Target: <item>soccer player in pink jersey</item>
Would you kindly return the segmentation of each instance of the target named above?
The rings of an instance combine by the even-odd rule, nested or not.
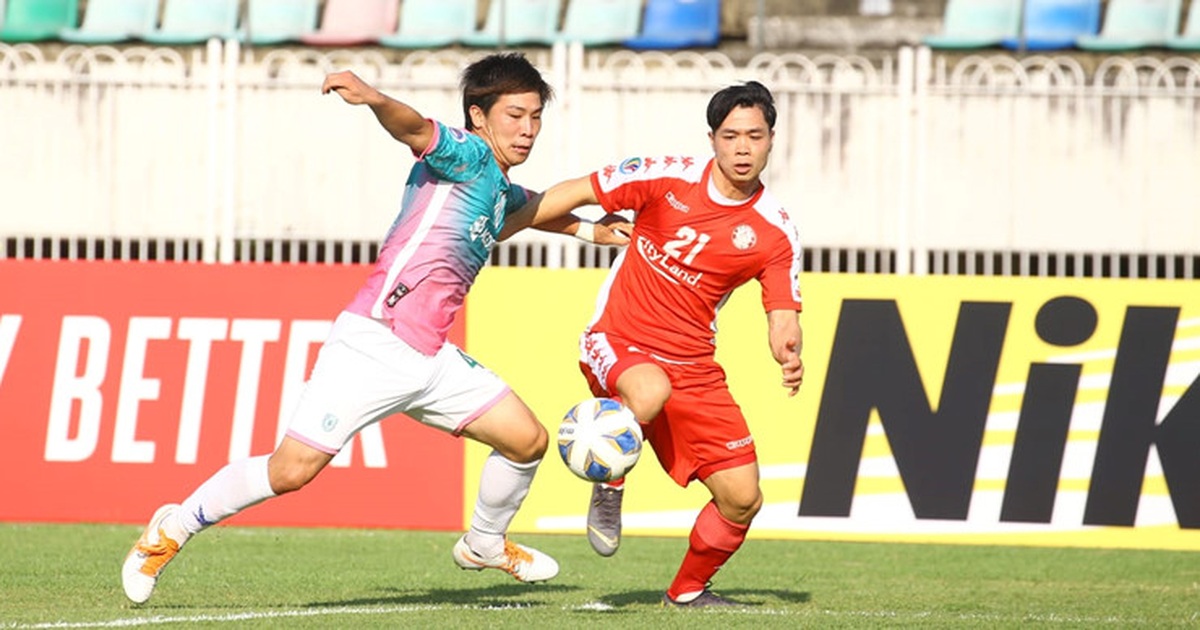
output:
[[[635,413],[664,470],[682,487],[697,479],[709,489],[713,499],[700,511],[690,535],[688,551],[663,600],[665,605],[694,607],[734,605],[707,589],[712,576],[738,549],[763,502],[754,442],[742,413],[728,390],[724,371],[714,360],[717,311],[735,288],[754,278],[761,284],[770,351],[781,368],[783,387],[795,396],[802,381],[799,273],[802,255],[797,229],[784,207],[766,190],[760,179],[772,147],[776,114],[772,95],[764,85],[753,81],[721,90],[712,97],[706,110],[713,156],[705,159],[678,155],[632,157],[584,177],[559,183],[521,211],[519,224],[549,225],[573,221],[562,210],[597,203],[610,213],[631,209],[635,214],[630,245],[615,262],[601,290],[595,315],[581,338],[581,368],[594,395],[619,398]],[[588,540],[600,555],[613,555],[620,544],[622,481],[595,485],[588,516]],[[583,232],[597,228],[583,225],[566,228]]]
[[[483,465],[478,498],[469,530],[452,549],[453,562],[465,570],[499,569],[524,582],[546,581],[558,574],[558,564],[543,552],[509,541],[505,533],[528,492],[549,440],[544,427],[505,382],[447,340],[449,327],[508,218],[528,201],[529,191],[508,181],[508,169],[526,161],[540,131],[542,109],[553,93],[537,69],[518,53],[490,55],[468,66],[462,74],[464,128],[455,128],[422,116],[413,107],[387,96],[349,72],[328,74],[321,89],[355,105],[367,105],[387,132],[419,158],[409,174],[399,212],[384,241],[377,263],[359,292],[334,322],[284,437],[273,454],[232,462],[218,471],[181,502],[160,507],[125,559],[121,575],[127,598],[141,604],[151,596],[162,571],[191,536],[259,502],[302,488],[318,475],[346,443],[363,427],[399,412],[452,435],[468,437],[494,448]],[[623,244],[626,239],[603,227],[588,234],[589,240]]]

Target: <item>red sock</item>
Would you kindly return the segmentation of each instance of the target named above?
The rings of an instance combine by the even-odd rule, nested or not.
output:
[[[689,547],[677,574],[666,594],[674,599],[685,593],[702,591],[708,582],[723,565],[737,550],[745,539],[749,526],[735,523],[722,516],[714,503],[710,501],[701,511],[690,534]]]

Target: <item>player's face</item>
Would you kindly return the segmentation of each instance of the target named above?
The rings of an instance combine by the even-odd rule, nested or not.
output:
[[[717,130],[709,134],[718,168],[714,172],[714,179],[721,193],[733,199],[744,199],[754,194],[759,186],[759,177],[766,165],[772,147],[774,131],[770,129],[762,112],[758,107],[735,107],[728,115]]]
[[[502,169],[521,164],[527,160],[541,128],[541,119],[543,107],[540,97],[536,92],[501,95],[486,114],[474,106],[471,111],[476,133],[488,143]]]

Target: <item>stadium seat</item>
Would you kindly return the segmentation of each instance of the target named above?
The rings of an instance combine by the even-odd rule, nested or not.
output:
[[[240,33],[242,42],[260,45],[270,45],[298,41],[301,36],[314,32],[317,27],[319,0],[248,0],[246,17]]]
[[[946,6],[941,33],[923,38],[924,43],[934,49],[973,49],[999,46],[1005,38],[1017,36],[1020,28],[1021,0],[949,0]]]
[[[1188,13],[1185,29],[1181,35],[1168,38],[1165,43],[1167,48],[1186,51],[1200,51],[1200,0],[1192,0]]]
[[[1105,13],[1103,27],[1099,34],[1078,37],[1075,44],[1078,48],[1091,51],[1125,51],[1165,46],[1166,40],[1178,33],[1181,5],[1181,0],[1109,0]]]
[[[647,0],[640,34],[623,42],[626,47],[637,49],[677,49],[693,47],[715,47],[720,40],[720,0]]]
[[[1001,41],[1003,47],[1012,50],[1019,50],[1023,45],[1026,50],[1033,51],[1059,50],[1073,48],[1078,37],[1098,33],[1100,24],[1101,12],[1101,0],[1026,0],[1023,22],[1024,26],[1024,42],[1019,35]]]
[[[78,24],[78,7],[77,0],[8,0],[3,28],[0,32],[0,41],[13,43],[43,41],[56,39],[62,29],[75,28]]]
[[[403,0],[400,11],[399,30],[394,34],[379,37],[379,43],[384,46],[396,48],[424,48],[446,46],[458,42],[475,30],[477,13],[477,0]]]
[[[79,29],[63,29],[59,34],[59,38],[68,42],[84,44],[97,44],[122,42],[142,35],[154,29],[157,23],[159,4],[158,0],[89,0],[82,24]]]
[[[642,0],[569,0],[564,18],[562,30],[556,33],[554,38],[546,43],[551,44],[557,41],[578,42],[586,46],[615,45],[634,37],[638,34],[639,21],[641,17]]]
[[[351,46],[377,43],[380,38],[396,33],[399,8],[398,0],[326,0],[320,27],[317,31],[301,37],[301,42],[315,46]]]
[[[463,38],[462,42],[469,46],[483,46],[492,47],[502,45],[540,43],[552,41],[558,27],[560,0],[491,0],[483,29],[472,33]],[[501,4],[505,10],[501,16]]]
[[[143,34],[138,38],[148,42],[166,45],[183,45],[201,43],[211,38],[232,39],[237,38],[237,26],[239,11],[239,0],[166,0],[163,6],[161,24],[158,29]]]

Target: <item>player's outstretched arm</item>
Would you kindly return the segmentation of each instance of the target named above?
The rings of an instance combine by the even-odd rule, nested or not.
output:
[[[334,92],[342,97],[345,102],[354,105],[368,105],[384,129],[397,140],[407,145],[418,154],[423,153],[432,140],[434,132],[434,124],[410,106],[385,95],[350,71],[327,74],[321,90],[322,95]]]
[[[798,312],[793,310],[772,310],[767,312],[768,320],[768,334],[771,351],[774,358],[781,367],[782,373],[782,385],[789,390],[789,396],[796,396],[803,379],[804,368],[801,356],[803,341],[803,335],[798,316]]]
[[[506,239],[522,229],[529,227],[545,231],[580,236],[581,227],[590,230],[592,238],[584,239],[602,244],[624,245],[628,243],[628,234],[632,225],[620,218],[613,220],[605,220],[594,224],[584,221],[572,214],[573,210],[583,206],[597,204],[598,200],[591,185],[590,175],[558,183],[543,193],[532,198],[522,208],[508,216],[500,235],[501,240]]]

